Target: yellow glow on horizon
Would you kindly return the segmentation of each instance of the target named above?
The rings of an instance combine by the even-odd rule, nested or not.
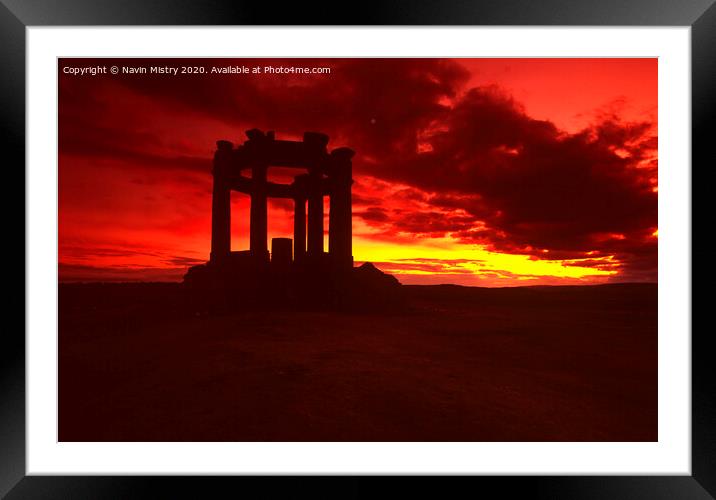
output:
[[[469,271],[473,273],[505,271],[515,275],[569,278],[603,277],[617,274],[617,270],[608,270],[576,265],[565,265],[563,260],[533,260],[527,255],[508,254],[489,251],[478,245],[465,245],[449,238],[432,239],[428,242],[422,241],[410,244],[384,243],[358,237],[354,237],[354,261],[386,262],[397,264],[412,264],[419,263],[421,259],[429,259],[437,261],[464,260],[454,266],[455,270],[461,272]],[[399,274],[442,274],[420,269],[407,269]],[[610,255],[592,260],[602,260],[607,264],[618,264]],[[579,260],[568,260],[569,263],[579,264]]]

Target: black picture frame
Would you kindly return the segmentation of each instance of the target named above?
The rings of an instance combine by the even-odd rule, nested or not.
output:
[[[0,111],[4,154],[4,174],[21,172],[25,156],[25,47],[27,26],[196,25],[454,25],[691,26],[692,53],[692,165],[691,172],[703,170],[715,163],[709,130],[716,129],[716,6],[713,0],[677,0],[654,2],[647,0],[536,0],[385,2],[363,1],[344,5],[325,1],[280,3],[219,0],[194,1],[170,0],[0,0]],[[292,478],[271,479],[232,477],[96,477],[26,476],[25,413],[25,330],[6,321],[2,334],[0,376],[0,495],[9,498],[131,498],[144,496],[179,497],[205,498],[213,496],[210,490],[245,488],[250,485],[261,489],[263,497],[307,493],[313,496],[325,494],[340,498],[374,495],[385,490],[374,478],[352,477],[341,481],[306,478],[299,482]],[[716,498],[716,392],[707,329],[692,328],[692,476],[514,477],[478,477],[461,479],[478,482],[468,487],[473,491],[498,490],[501,497],[568,498],[572,499],[667,498],[692,499]],[[445,495],[445,485],[415,481],[421,493]],[[25,294],[13,293],[6,297],[7,311],[19,310]],[[692,222],[704,216],[692,209]],[[692,291],[692,318],[696,298]]]

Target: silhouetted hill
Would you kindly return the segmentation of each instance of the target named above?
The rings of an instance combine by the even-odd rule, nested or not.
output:
[[[593,306],[618,307],[650,306],[657,299],[658,285],[651,283],[616,283],[618,284],[584,285],[531,286],[493,288],[464,286],[448,284],[440,285],[404,285],[405,294],[412,300],[432,299],[460,303],[488,304],[509,302],[515,305],[538,305],[557,301],[567,305],[588,304]]]

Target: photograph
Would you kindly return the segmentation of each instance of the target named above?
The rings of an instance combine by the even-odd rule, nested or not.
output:
[[[698,325],[698,283],[705,277],[694,248],[702,214],[692,202],[713,162],[716,0],[591,2],[587,0],[359,2],[344,13],[336,5],[231,1],[0,0],[0,104],[6,173],[23,177],[7,185],[24,197],[24,236],[10,241],[24,253],[5,267],[24,267],[24,291],[8,295],[8,311],[23,310],[22,329],[9,323],[3,332],[0,390],[0,499],[218,498],[258,480],[263,497],[357,498],[386,495],[372,478],[397,477],[422,496],[451,497],[450,478],[504,498],[716,500],[716,385],[708,331]]]
[[[464,58],[391,57],[293,58],[58,57],[57,62],[57,308],[57,440],[62,442],[658,442],[658,360],[658,83],[658,57]]]

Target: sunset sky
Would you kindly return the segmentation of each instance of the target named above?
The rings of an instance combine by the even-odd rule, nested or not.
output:
[[[201,59],[61,59],[59,65],[59,272],[60,281],[180,281],[188,266],[205,262],[209,256],[211,212],[211,161],[218,138],[243,143],[246,129],[274,130],[278,139],[300,139],[305,131],[319,131],[330,135],[329,149],[345,146],[355,149],[353,197],[353,253],[356,263],[370,261],[407,284],[451,283],[480,286],[500,286],[650,281],[657,280],[657,59]],[[116,74],[72,75],[63,69],[96,66],[205,66],[207,75]],[[329,67],[330,74],[209,74],[209,68],[229,66]],[[232,194],[232,250],[248,249],[248,196]],[[292,236],[292,204],[279,199],[269,203],[269,237]],[[270,180],[286,181],[286,171],[269,169]]]

